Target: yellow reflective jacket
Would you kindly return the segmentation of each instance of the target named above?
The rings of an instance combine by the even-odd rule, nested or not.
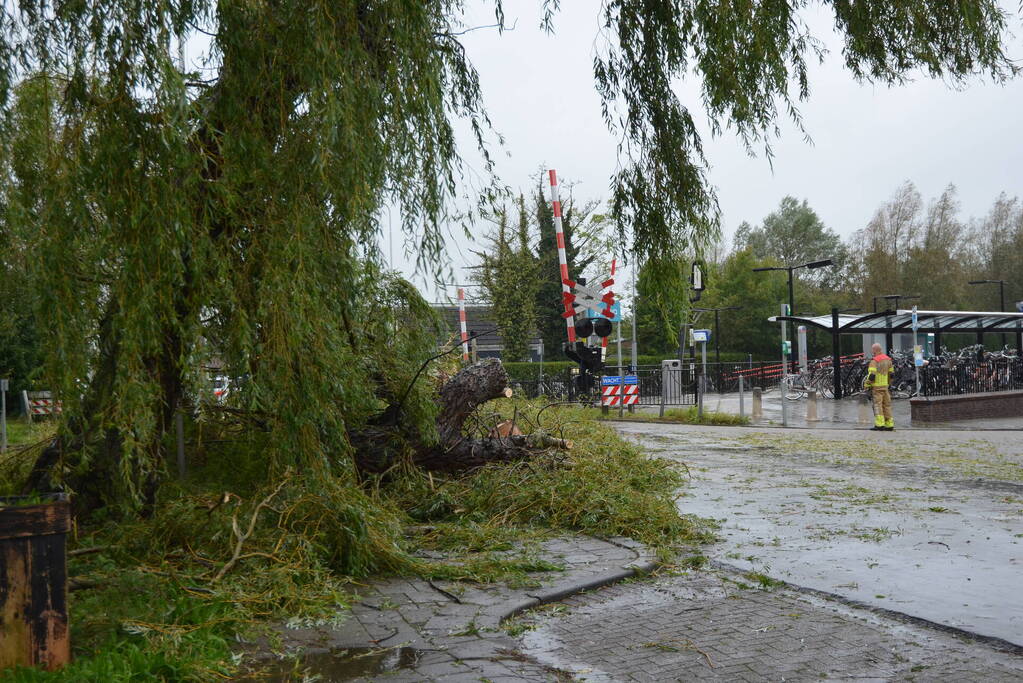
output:
[[[890,357],[882,353],[874,357],[869,363],[867,376],[864,382],[865,386],[876,388],[888,388],[893,368],[893,362]]]

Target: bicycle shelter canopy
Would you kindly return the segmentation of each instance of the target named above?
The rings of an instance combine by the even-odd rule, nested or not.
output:
[[[912,331],[912,309],[889,310],[861,315],[839,314],[837,309],[832,309],[831,315],[821,316],[773,316],[767,319],[771,322],[788,322],[816,327],[831,332],[833,340],[833,365],[835,369],[835,399],[841,398],[839,366],[839,342],[841,334],[884,334],[886,339],[886,349],[892,349],[892,334]],[[1023,312],[967,311],[939,311],[917,310],[918,333],[934,333],[935,345],[940,348],[942,334],[976,334],[977,343],[982,343],[984,335],[990,333],[1013,333],[1016,337],[1016,348],[1023,351]]]

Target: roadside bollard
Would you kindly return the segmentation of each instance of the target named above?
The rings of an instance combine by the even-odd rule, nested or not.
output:
[[[871,408],[869,403],[869,399],[865,400],[861,399],[857,401],[858,403],[858,420],[860,424],[868,424],[872,422],[871,415]]]
[[[808,422],[818,420],[818,416],[817,391],[814,389],[809,389],[807,393],[807,399],[806,418]]]
[[[762,417],[762,389],[758,387],[753,388],[752,407],[752,419],[758,419]]]
[[[744,390],[743,376],[740,374],[738,378],[739,402],[739,414],[740,418],[745,418]]]

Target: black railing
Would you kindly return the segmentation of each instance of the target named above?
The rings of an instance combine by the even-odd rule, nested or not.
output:
[[[663,405],[696,405],[696,375],[688,363],[666,369],[659,365],[641,365],[631,374],[628,367],[607,366],[602,373],[603,377],[615,378],[632,375],[636,376],[638,391],[636,405],[661,405],[663,392]]]
[[[921,392],[924,396],[936,396],[1016,390],[1023,390],[1023,359],[1016,357],[999,357],[980,361],[973,359],[959,359],[945,363],[930,362],[920,370]]]

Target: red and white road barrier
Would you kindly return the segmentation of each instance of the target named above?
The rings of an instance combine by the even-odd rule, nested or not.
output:
[[[633,405],[638,404],[639,396],[638,389],[639,389],[638,385],[625,385],[624,395],[622,401],[623,405]]]
[[[555,227],[562,285],[564,294],[571,294],[571,287],[566,282],[570,281],[568,269],[561,209],[556,172],[554,169],[549,169],[549,175],[554,225]],[[576,339],[572,304],[567,299],[565,305],[567,333],[569,343],[574,343]]]
[[[62,401],[53,398],[52,393],[48,391],[34,392],[22,391],[23,407],[30,419],[35,416],[56,415],[62,413]]]
[[[52,399],[30,399],[30,410],[33,415],[46,415],[59,413],[63,410],[60,402]]]
[[[463,361],[468,362],[469,358],[469,352],[465,303],[464,288],[458,288],[457,292],[460,328],[460,332],[463,354],[462,353]]]
[[[619,397],[619,387],[616,385],[602,387],[601,406],[614,406],[618,405]]]

